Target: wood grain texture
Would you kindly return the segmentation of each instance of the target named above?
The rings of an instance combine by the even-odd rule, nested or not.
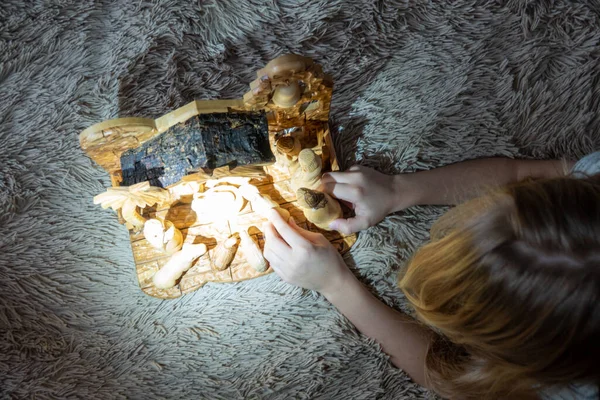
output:
[[[328,124],[329,110],[333,86],[331,77],[323,73],[321,67],[308,58],[294,55],[286,55],[273,60],[257,73],[257,79],[250,83],[250,90],[241,99],[194,101],[155,120],[140,118],[126,118],[107,121],[92,126],[80,134],[80,146],[91,158],[109,172],[113,186],[118,187],[122,180],[119,158],[123,152],[136,147],[173,126],[199,114],[216,112],[265,110],[267,116],[271,149],[276,151],[275,142],[280,136],[293,135],[300,141],[302,148],[310,148],[322,158],[323,172],[339,170]],[[184,243],[205,243],[208,248],[208,253],[199,258],[181,278],[175,287],[165,290],[154,288],[151,277],[169,260],[169,256],[152,247],[139,230],[130,229],[130,239],[140,288],[148,295],[165,299],[175,298],[198,289],[209,282],[227,283],[253,279],[271,273],[271,268],[259,273],[247,264],[241,251],[237,251],[230,267],[222,271],[216,271],[211,268],[211,259],[217,244],[245,229],[263,250],[264,246],[261,228],[266,219],[252,209],[248,202],[240,213],[228,219],[208,224],[200,222],[191,207],[192,191],[196,188],[203,188],[206,180],[234,176],[248,176],[262,195],[267,195],[290,213],[299,226],[321,233],[341,252],[347,251],[356,241],[356,235],[344,235],[338,232],[324,231],[307,221],[301,209],[296,203],[296,196],[290,185],[290,174],[280,162],[263,167],[235,168],[224,167],[214,170],[212,176],[200,172],[185,176],[181,181],[169,188],[176,196],[171,204],[145,208],[140,212],[144,218],[162,218],[170,221],[183,233]],[[271,97],[277,88],[288,86],[293,83],[302,89],[296,104],[275,105]]]

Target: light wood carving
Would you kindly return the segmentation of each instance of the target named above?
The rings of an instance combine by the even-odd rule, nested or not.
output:
[[[230,266],[235,256],[237,248],[237,239],[234,237],[230,237],[224,241],[219,244],[215,249],[211,261],[211,265],[214,270],[220,271],[224,270]]]
[[[144,236],[151,246],[168,254],[173,254],[178,251],[181,250],[183,242],[183,236],[180,230],[176,228],[172,222],[168,221],[162,221],[158,219],[150,219],[145,222],[143,232]]]
[[[275,147],[276,147],[276,158],[283,168],[287,168],[289,173],[292,174],[297,169],[298,165],[298,156],[302,149],[301,144],[299,139],[293,136],[282,136],[277,139]]]
[[[178,184],[168,188],[173,200],[180,200],[191,199],[195,194],[200,192],[204,190],[204,185],[203,180],[196,180],[189,178],[192,175],[188,175],[185,180],[180,181]]]
[[[298,162],[299,166],[292,178],[291,182],[292,190],[296,191],[302,187],[315,190],[319,188],[321,184],[322,166],[322,161],[320,156],[310,149],[303,149],[298,156]]]
[[[168,205],[171,201],[171,197],[169,192],[164,189],[150,186],[149,182],[144,182],[127,187],[116,187],[108,188],[106,192],[98,195],[94,197],[94,204],[99,204],[105,209],[109,207],[116,211],[120,210],[125,221],[131,224],[134,228],[138,229],[144,226],[146,220],[139,212],[140,209],[157,204],[160,205]]]
[[[307,219],[318,227],[325,230],[331,230],[329,227],[330,222],[343,216],[343,214],[339,202],[326,193],[305,188],[301,188],[297,190],[298,205],[304,209],[304,213]]]
[[[204,244],[189,244],[185,243],[181,250],[173,255],[171,257],[164,267],[163,267],[153,276],[153,283],[156,288],[161,289],[168,289],[174,287],[177,281],[183,273],[191,268],[193,262],[207,252],[207,246]]]
[[[236,251],[229,267],[219,271],[210,266],[217,246],[232,236],[240,235],[240,248],[246,241],[244,230],[261,250],[265,244],[259,228],[267,220],[265,212],[275,207],[287,220],[291,215],[301,227],[321,232],[340,252],[347,251],[357,237],[320,229],[306,218],[291,184],[291,175],[298,166],[299,148],[312,150],[322,160],[322,172],[339,170],[328,124],[333,81],[312,59],[296,55],[284,55],[273,60],[257,72],[256,78],[243,98],[227,100],[195,100],[156,119],[140,118],[123,118],[97,123],[80,134],[80,144],[85,153],[108,172],[113,188],[127,192],[130,188],[121,188],[120,156],[123,152],[137,147],[174,126],[202,113],[264,110],[267,116],[270,146],[278,156],[277,142],[280,138],[288,136],[293,138],[291,161],[286,167],[278,164],[266,166],[219,167],[210,174],[201,171],[185,176],[177,183],[168,187],[169,201],[147,205],[151,200],[138,203],[125,201],[132,195],[122,193],[106,196],[119,203],[113,208],[132,222],[124,221],[130,232],[130,240],[140,287],[146,294],[164,299],[175,298],[198,289],[208,282],[235,282],[260,277],[273,271],[269,268],[260,273],[248,261],[244,251]],[[174,285],[166,289],[157,288],[152,277],[174,257],[155,247],[145,237],[141,228],[148,219],[169,220],[181,233],[187,243],[205,244],[209,250],[209,255],[201,257],[176,279]],[[235,187],[245,201],[240,211],[239,204],[225,209],[234,210],[221,219],[199,217],[192,207],[194,197],[201,198],[200,194],[221,186]],[[253,186],[253,194],[248,198],[239,191],[248,185]],[[211,209],[196,203],[195,207],[202,214]]]
[[[275,58],[277,59],[272,60],[262,69],[258,71],[257,75],[260,77],[265,75],[273,80],[294,76],[292,75],[306,71],[311,66],[315,65],[313,60],[311,58],[293,54],[288,54]]]
[[[286,85],[282,85],[276,88],[273,95],[272,100],[274,104],[280,107],[285,108],[293,107],[298,101],[301,97],[302,91],[297,81],[293,81]]]
[[[259,246],[251,237],[246,230],[239,231],[240,239],[240,248],[244,256],[247,263],[258,272],[263,272],[268,269],[269,265],[264,257],[262,252]]]

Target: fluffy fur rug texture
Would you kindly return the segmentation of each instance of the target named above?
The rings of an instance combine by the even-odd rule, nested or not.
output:
[[[600,9],[596,1],[457,1],[449,2],[329,0],[95,1],[90,0],[38,1],[3,0],[0,10],[0,389],[5,398],[61,398],[350,399],[412,399],[432,396],[391,365],[375,343],[361,335],[320,295],[283,284],[275,275],[239,284],[211,285],[175,301],[163,301],[146,296],[138,288],[126,232],[112,213],[92,204],[92,197],[109,186],[108,174],[85,157],[78,144],[78,133],[91,124],[120,116],[157,117],[194,99],[233,98],[244,94],[257,69],[281,53],[292,52],[315,58],[336,79],[331,119],[338,153],[345,167],[357,162],[390,173],[430,168],[481,156],[576,158],[600,147]],[[407,309],[395,285],[398,270],[418,245],[427,240],[430,224],[445,210],[440,207],[416,207],[391,216],[378,226],[361,233],[347,260],[357,274],[387,304]]]

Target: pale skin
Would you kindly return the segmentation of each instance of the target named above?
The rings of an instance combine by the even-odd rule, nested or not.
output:
[[[292,219],[287,224],[276,211],[269,214],[270,222],[264,225],[265,241],[264,255],[276,273],[287,283],[319,292],[353,323],[359,331],[375,340],[390,357],[392,363],[403,370],[417,383],[427,387],[425,379],[425,358],[432,335],[432,331],[405,315],[387,306],[370,293],[356,278],[347,267],[339,254],[323,235],[305,230],[297,226]],[[355,218],[334,220],[331,227],[345,233],[357,232],[379,223],[386,215],[416,205],[443,205],[456,204],[474,197],[491,187],[509,184],[527,178],[548,178],[562,176],[573,167],[573,163],[561,161],[514,160],[502,158],[489,158],[463,162],[431,170],[408,174],[386,175],[365,167],[355,166],[346,171],[325,174],[323,178],[323,189],[339,199],[351,204],[356,214]]]

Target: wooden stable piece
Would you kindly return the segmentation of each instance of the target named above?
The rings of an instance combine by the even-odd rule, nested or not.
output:
[[[257,73],[257,79],[250,84],[250,90],[241,99],[225,100],[196,100],[155,120],[143,118],[123,118],[101,122],[83,131],[80,136],[80,145],[89,156],[109,173],[114,188],[120,188],[121,176],[120,156],[123,152],[137,147],[172,127],[200,114],[242,111],[266,111],[271,149],[278,159],[285,156],[277,151],[276,140],[283,136],[292,136],[300,142],[302,149],[310,148],[321,157],[323,172],[339,170],[330,134],[328,122],[333,83],[331,77],[323,73],[322,68],[309,58],[293,55],[284,55],[273,60]],[[167,188],[171,200],[140,208],[140,215],[146,219],[154,218],[169,221],[183,234],[185,244],[206,244],[208,252],[195,261],[192,267],[186,271],[176,285],[169,289],[159,289],[153,286],[153,275],[170,260],[170,255],[155,248],[146,240],[140,227],[127,223],[140,287],[146,294],[163,299],[175,298],[198,289],[208,282],[236,282],[259,277],[272,272],[271,267],[261,272],[249,266],[239,248],[229,268],[219,271],[210,266],[216,246],[232,236],[239,240],[239,232],[247,231],[254,242],[263,248],[264,241],[260,230],[266,219],[252,208],[252,203],[245,201],[240,212],[210,223],[199,221],[191,206],[194,193],[204,191],[207,181],[221,178],[242,177],[251,178],[249,183],[257,187],[261,195],[267,195],[291,214],[300,227],[323,233],[340,252],[346,251],[356,242],[356,235],[344,235],[338,232],[321,230],[307,220],[302,210],[296,203],[296,195],[290,184],[290,174],[286,165],[288,159],[263,167],[216,168],[211,175],[201,172],[190,174],[177,183]],[[119,219],[124,222],[119,210]]]

